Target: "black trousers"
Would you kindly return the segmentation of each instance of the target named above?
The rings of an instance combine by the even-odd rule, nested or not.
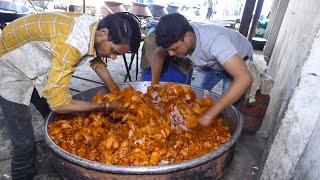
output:
[[[30,107],[24,105],[11,102],[6,100],[0,96],[0,105],[2,109],[4,117],[4,125],[10,139],[12,143],[13,149],[13,156],[11,162],[11,171],[12,179],[32,179],[36,169],[35,166],[37,151],[35,139],[34,132],[31,122],[32,117],[31,114]],[[40,98],[38,93],[35,88],[32,95],[31,102],[40,112],[43,117],[46,118],[50,111],[49,107],[46,100],[44,98]]]

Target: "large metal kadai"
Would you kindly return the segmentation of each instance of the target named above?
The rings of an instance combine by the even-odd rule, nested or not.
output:
[[[52,152],[52,157],[53,163],[56,169],[61,176],[66,179],[123,179],[127,180],[134,179],[201,179],[218,179],[222,177],[226,168],[229,166],[233,158],[236,143],[241,133],[242,127],[242,119],[240,113],[232,105],[223,111],[222,115],[224,120],[233,133],[231,139],[217,149],[209,153],[194,159],[174,164],[151,166],[130,166],[110,165],[92,161],[81,158],[64,150],[55,144],[48,134],[48,125],[55,120],[56,113],[51,113],[47,119],[45,126],[45,136],[46,142]],[[102,86],[85,91],[74,96],[75,99],[89,101],[101,90],[107,94],[108,90]],[[145,93],[151,82],[131,82],[119,84],[120,87],[124,87],[131,86],[137,90]],[[192,87],[198,97],[203,97],[205,90],[194,87]],[[215,100],[219,97],[215,94],[211,92],[208,94]]]

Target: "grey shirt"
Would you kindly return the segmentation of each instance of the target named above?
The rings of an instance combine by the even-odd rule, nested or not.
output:
[[[196,45],[195,49],[191,54],[186,56],[186,58],[189,58],[195,66],[214,69],[215,70],[223,70],[222,65],[234,55],[239,54],[243,59],[245,56],[252,57],[253,53],[253,48],[251,44],[244,36],[237,32],[233,30],[229,29],[216,25],[210,24],[192,23],[192,26],[195,32],[196,38]]]

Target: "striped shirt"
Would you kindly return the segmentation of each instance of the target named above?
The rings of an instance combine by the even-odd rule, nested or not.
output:
[[[92,59],[97,56],[94,47],[94,38],[97,26],[95,18],[89,15],[77,13],[41,13],[22,17],[12,22],[5,28],[0,36],[0,96],[9,101],[25,105],[29,105],[33,89],[36,88],[40,95],[46,98],[51,108],[55,110],[67,104],[71,101],[72,97],[69,87],[71,80],[71,76],[79,62],[85,59]],[[96,60],[92,67],[103,65],[102,60]]]

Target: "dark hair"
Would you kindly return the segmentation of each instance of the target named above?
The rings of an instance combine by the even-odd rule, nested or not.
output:
[[[75,5],[70,5],[68,9],[70,13],[71,12],[75,12]]]
[[[189,31],[194,32],[193,28],[192,27],[186,18],[182,15],[178,13],[175,13],[171,14],[165,15],[161,17],[159,22],[156,27],[155,31],[156,39],[156,44],[164,48],[168,48],[169,47],[173,44],[183,39],[184,35]]]
[[[100,21],[98,25],[97,30],[99,30],[103,28],[107,28],[109,31],[109,37],[113,43],[117,44],[124,43],[128,43],[131,52],[136,52],[139,48],[141,39],[140,22],[139,18],[136,16],[130,13],[126,12],[120,12],[112,14],[111,14],[105,17]]]

